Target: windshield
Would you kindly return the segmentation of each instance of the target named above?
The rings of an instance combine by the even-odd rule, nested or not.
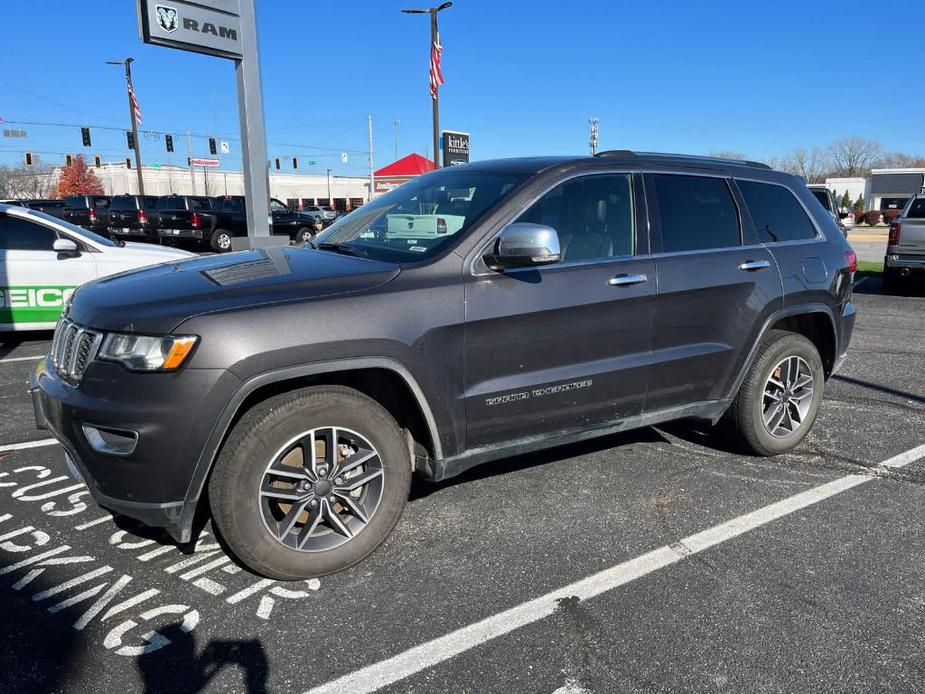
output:
[[[101,246],[110,247],[117,247],[119,244],[97,234],[82,227],[70,223],[58,217],[53,216],[38,210],[30,210],[29,215],[37,217],[52,223],[59,227],[63,227],[68,233],[78,237],[89,240]]]
[[[325,244],[336,245],[338,250],[386,262],[413,262],[434,256],[456,235],[465,232],[505,195],[529,178],[530,174],[517,172],[482,172],[463,169],[445,169],[412,179],[339,220],[317,236],[314,245],[319,248]]]

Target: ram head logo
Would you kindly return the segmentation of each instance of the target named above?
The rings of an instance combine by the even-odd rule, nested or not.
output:
[[[178,26],[178,16],[176,8],[170,7],[163,5],[156,5],[156,9],[157,21],[160,27],[165,31],[169,33],[177,30]]]

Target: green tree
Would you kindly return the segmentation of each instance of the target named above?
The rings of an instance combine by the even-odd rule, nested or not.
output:
[[[863,195],[860,195],[854,205],[854,209],[863,211],[865,208],[865,201]]]
[[[851,199],[847,190],[846,190],[842,198],[841,202],[841,206],[847,209],[851,209]]]

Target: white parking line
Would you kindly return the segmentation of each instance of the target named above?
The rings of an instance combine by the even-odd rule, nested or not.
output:
[[[4,452],[28,449],[53,445],[58,444],[57,439],[49,438],[50,439],[37,440],[14,444],[9,444],[0,446],[0,453]]]
[[[0,364],[7,363],[29,361],[37,361],[45,357],[45,355],[36,355],[34,356],[24,357],[20,357],[8,358],[0,359]]]
[[[425,643],[310,690],[307,694],[368,694],[449,659],[486,642],[551,615],[557,609],[559,600],[572,597],[586,600],[619,587],[700,552],[877,478],[864,475],[848,475],[784,499],[659,548],[537,598]],[[925,457],[925,444],[888,459],[880,464],[880,468],[898,468]]]

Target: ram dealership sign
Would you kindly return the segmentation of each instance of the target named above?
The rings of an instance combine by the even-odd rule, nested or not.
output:
[[[229,58],[240,58],[243,54],[241,36],[240,9],[238,0],[212,0],[208,3],[189,0],[139,0],[140,32],[144,42]]]
[[[443,166],[451,166],[464,164],[469,162],[470,146],[470,137],[469,133],[449,131],[443,131],[442,136],[443,162]]]

